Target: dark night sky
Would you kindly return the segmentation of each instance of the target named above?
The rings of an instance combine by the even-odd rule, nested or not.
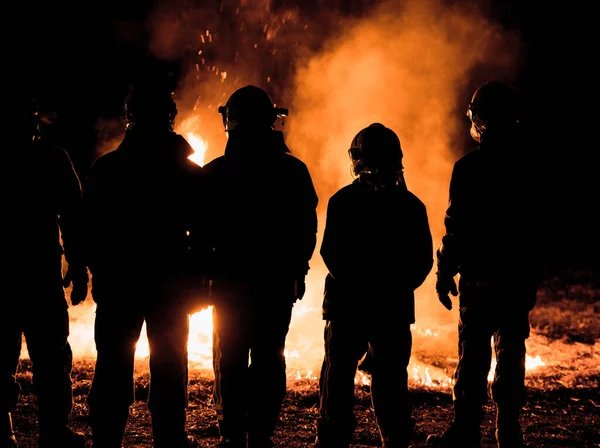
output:
[[[531,156],[538,158],[544,174],[545,196],[543,200],[548,223],[548,265],[599,264],[595,254],[600,248],[596,231],[599,196],[597,166],[593,163],[598,149],[594,131],[597,124],[590,121],[599,114],[592,108],[597,98],[597,72],[592,69],[594,56],[592,35],[594,28],[587,23],[594,15],[582,0],[567,3],[517,0],[479,2],[490,15],[509,29],[518,29],[527,50],[527,57],[521,62],[518,83],[528,105],[530,129],[535,136],[536,147]],[[17,19],[14,70],[17,77],[32,76],[37,82],[43,105],[57,114],[54,132],[58,142],[69,151],[79,171],[84,174],[90,163],[96,141],[95,124],[99,116],[118,116],[125,87],[147,60],[147,37],[144,25],[148,12],[154,7],[153,2],[108,0],[74,6],[69,2],[31,2],[22,4],[26,11],[15,11],[13,17]],[[345,2],[349,10],[363,2]],[[177,67],[178,61],[170,61],[170,66]],[[273,5],[287,3],[273,0]]]

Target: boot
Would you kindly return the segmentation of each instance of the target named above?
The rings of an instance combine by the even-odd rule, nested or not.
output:
[[[82,433],[73,431],[67,427],[65,427],[58,431],[40,433],[38,448],[54,448],[58,447],[65,448],[84,448],[86,445],[86,436]]]
[[[345,425],[336,424],[319,418],[317,422],[316,438],[313,448],[350,448],[352,441],[356,425],[355,422],[345,424]]]
[[[186,413],[184,408],[180,410],[168,413],[162,412],[157,412],[151,413],[152,429],[153,440],[155,448],[188,448],[190,443],[186,429]]]
[[[6,447],[9,448],[16,448],[19,446],[18,445],[13,428],[12,423],[11,413],[9,411],[7,414],[7,434],[5,437],[6,442]]]
[[[90,421],[92,432],[93,448],[121,448],[129,414],[129,405],[126,408],[114,410],[112,413],[104,412],[100,415],[96,412],[90,411]]]
[[[380,431],[382,443],[382,448],[409,448],[414,430],[415,422],[413,418],[408,418],[405,424],[399,424],[394,428],[380,427]]]
[[[440,435],[429,435],[426,441],[426,446],[438,448],[481,448],[481,431],[480,426],[483,419],[483,413],[480,407],[468,407],[456,401],[454,403],[454,420],[446,431]]]
[[[497,407],[496,422],[496,436],[498,448],[521,448],[525,447],[521,430],[519,419],[519,410]]]
[[[453,422],[448,429],[442,435],[429,435],[426,441],[426,446],[434,448],[481,448],[481,438],[480,431],[471,430],[469,431]]]

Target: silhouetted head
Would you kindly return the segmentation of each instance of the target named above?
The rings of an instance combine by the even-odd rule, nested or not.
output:
[[[359,132],[352,141],[349,153],[352,162],[353,172],[354,176],[370,176],[378,179],[383,184],[396,184],[399,182],[404,182],[402,161],[403,155],[399,138],[395,132],[380,123],[374,123]]]
[[[467,114],[471,121],[471,127],[470,134],[476,141],[480,142],[488,136],[492,136],[497,133],[501,133],[515,127],[519,120],[519,116],[518,105],[516,95],[512,87],[505,83],[498,81],[490,81],[477,88],[473,95],[467,111]]]
[[[154,86],[150,84],[141,84],[132,86],[126,98],[124,110],[125,121],[127,129],[140,126],[141,127],[164,129],[172,129],[174,125],[177,109],[175,101],[173,100],[171,92],[165,88]]]
[[[218,111],[222,116],[224,128],[226,132],[248,131],[252,132],[272,129],[277,118],[281,116],[287,116],[287,109],[277,108],[266,91],[250,84],[235,91],[230,97],[225,105],[219,107]]]

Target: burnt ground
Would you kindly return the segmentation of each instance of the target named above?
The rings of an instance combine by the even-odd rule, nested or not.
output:
[[[539,448],[550,447],[600,447],[600,285],[599,276],[574,272],[568,272],[549,278],[538,294],[538,304],[531,314],[532,340],[544,360],[557,359],[544,367],[528,372],[529,399],[522,417],[522,423],[528,446]],[[317,414],[318,391],[315,379],[290,380],[288,396],[285,401],[275,440],[278,447],[300,448],[309,447],[314,439],[314,424]],[[428,434],[441,431],[451,421],[452,413],[450,388],[438,385],[426,385],[413,382],[411,389],[415,406],[414,414],[417,424],[412,447],[423,447]],[[216,420],[211,401],[212,378],[202,373],[191,373],[190,384],[189,432],[198,439],[200,447],[211,447],[217,441]],[[149,416],[145,403],[148,392],[148,374],[140,374],[136,380],[136,402],[132,407],[124,447],[152,447]],[[17,411],[12,415],[22,448],[34,447],[37,432],[33,396],[29,393],[31,385],[31,374],[29,362],[23,359],[19,376],[23,392]],[[354,448],[380,446],[369,397],[369,386],[357,385],[355,412],[359,422],[355,437]],[[93,361],[76,361],[73,373],[75,402],[72,422],[74,428],[89,434],[85,397],[88,392],[93,372]],[[494,409],[490,402],[483,426],[483,448],[495,447],[493,431]]]

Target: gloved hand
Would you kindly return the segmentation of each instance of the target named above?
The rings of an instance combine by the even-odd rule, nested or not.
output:
[[[303,277],[297,278],[294,282],[294,295],[297,300],[301,300],[305,294],[306,290],[305,276],[301,276]]]
[[[70,297],[72,305],[77,305],[85,301],[88,291],[88,283],[89,279],[87,267],[78,265],[69,265],[69,266],[63,280],[63,286],[66,288],[72,284],[72,288]]]
[[[446,309],[451,310],[452,308],[452,301],[449,294],[456,297],[458,294],[457,286],[453,277],[444,276],[438,274],[435,286],[437,295],[439,300]]]

